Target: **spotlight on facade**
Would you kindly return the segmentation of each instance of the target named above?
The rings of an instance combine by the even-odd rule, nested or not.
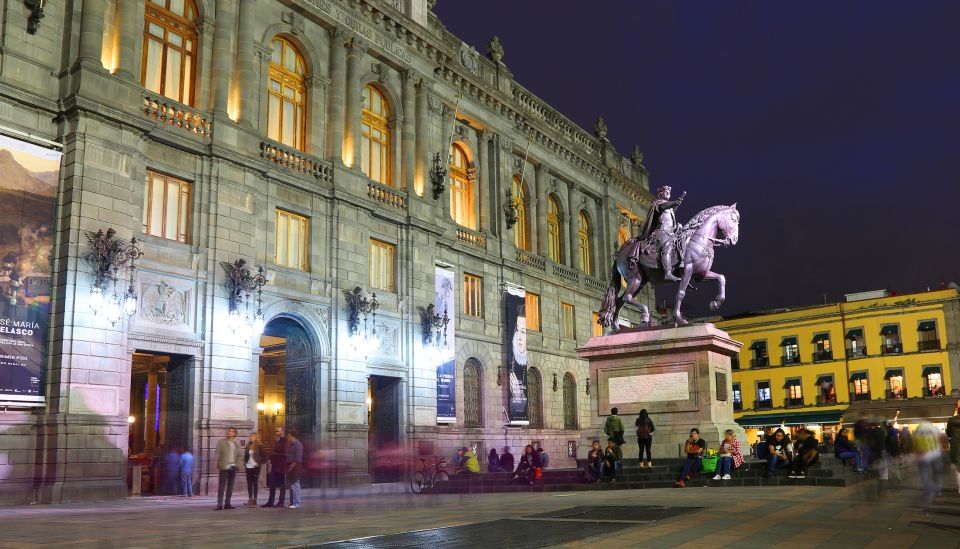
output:
[[[376,329],[376,312],[379,307],[375,292],[368,298],[360,287],[356,287],[352,290],[344,290],[348,308],[348,328],[350,341],[355,353],[362,354],[365,360],[371,353],[380,347],[380,341]],[[368,316],[370,321],[368,325]]]
[[[256,274],[253,274],[244,259],[238,259],[234,263],[220,262],[227,276],[225,286],[229,292],[229,305],[228,328],[245,343],[254,338],[259,338],[264,328],[264,314],[262,310],[262,288],[266,281],[262,266],[258,266]],[[251,312],[251,305],[255,305],[255,310]]]
[[[128,241],[114,237],[116,233],[111,227],[105,232],[99,229],[96,233],[90,232],[85,233],[91,249],[86,259],[95,266],[95,281],[90,293],[89,305],[93,313],[97,315],[102,314],[114,326],[124,313],[129,317],[136,313],[138,300],[134,286],[136,262],[143,254],[139,243],[135,237]],[[128,278],[128,287],[122,298],[118,292],[117,286],[124,270]]]

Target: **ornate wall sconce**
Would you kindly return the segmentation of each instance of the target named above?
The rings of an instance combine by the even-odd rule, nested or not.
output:
[[[369,299],[360,287],[356,287],[352,290],[344,290],[348,307],[348,330],[355,351],[362,352],[365,359],[372,350],[379,348],[379,338],[376,333],[376,310],[380,307],[374,292]],[[371,316],[372,330],[368,326],[368,316]],[[362,332],[361,329],[361,318],[362,320]]]
[[[585,386],[586,388],[586,394],[589,395],[590,395],[590,380],[589,375],[586,380]]]
[[[102,312],[107,320],[114,326],[121,317],[121,313],[125,313],[128,317],[136,313],[138,299],[134,287],[135,261],[144,255],[135,236],[128,241],[115,238],[116,233],[111,227],[105,232],[99,229],[96,233],[84,232],[92,249],[87,259],[95,266],[95,281],[90,293],[90,307],[94,314],[98,315]],[[122,298],[116,289],[122,269],[127,269],[129,282],[128,287]]]
[[[503,206],[507,230],[510,230],[517,222],[519,218],[519,210],[518,199],[514,197],[511,189],[507,189],[505,195],[505,200]]]
[[[558,377],[556,372],[554,372],[552,376],[552,388],[554,392],[558,392]]]
[[[33,35],[39,30],[40,21],[44,16],[44,6],[45,0],[24,0],[24,4],[30,11],[27,24],[27,33]]]
[[[435,305],[431,303],[426,307],[418,306],[417,309],[421,317],[422,335],[422,343],[425,348],[430,347],[432,343],[436,347],[447,346],[446,327],[450,320],[445,309],[442,316],[435,313]]]
[[[497,386],[501,386],[502,384],[502,372],[504,368],[497,368],[496,377],[496,382]]]
[[[443,164],[441,153],[435,153],[433,160],[432,167],[429,174],[432,185],[432,195],[435,200],[439,199],[440,197],[446,189],[447,171]]]
[[[268,414],[275,420],[280,414],[282,410],[283,405],[279,402],[275,402],[272,406],[272,413]],[[267,417],[267,405],[263,402],[258,402],[256,408],[257,406],[258,415],[263,417]]]
[[[230,291],[228,326],[234,334],[239,335],[245,343],[252,337],[258,337],[262,334],[264,327],[264,314],[262,310],[262,287],[266,282],[262,266],[258,266],[257,273],[253,274],[247,266],[245,259],[238,259],[234,263],[220,262],[227,276],[224,286]],[[251,317],[251,297],[255,294],[256,308]]]

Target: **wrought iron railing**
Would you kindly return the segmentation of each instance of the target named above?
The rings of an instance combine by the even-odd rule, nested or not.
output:
[[[171,126],[177,127],[193,134],[205,137],[210,137],[212,130],[212,121],[208,121],[200,112],[169,98],[144,91],[142,99],[144,115]]]
[[[754,410],[765,410],[772,409],[773,405],[772,400],[754,400]]]
[[[832,351],[817,351],[812,354],[812,360],[813,362],[833,360],[833,355]]]
[[[870,392],[868,391],[863,393],[858,393],[854,392],[851,396],[852,401],[870,401]]]
[[[793,356],[781,355],[781,365],[785,365],[800,364],[801,360],[799,356]]]
[[[907,399],[908,397],[906,389],[892,390],[889,389],[885,391],[886,399],[890,400],[891,399]]]
[[[794,408],[801,407],[805,406],[803,398],[791,398],[787,397],[784,401],[784,408]]]
[[[894,354],[899,354],[903,352],[902,347],[902,343],[898,343],[893,345],[881,345],[881,355]]]
[[[583,280],[585,287],[591,290],[595,291],[599,293],[604,293],[607,289],[608,282],[589,276],[584,275]]]
[[[928,387],[924,387],[923,392],[923,397],[941,397],[945,396],[945,392],[943,387],[937,387],[932,389]]]
[[[750,365],[751,369],[760,368],[765,368],[770,366],[769,357],[765,356],[757,357],[750,360]]]
[[[859,347],[855,349],[847,347],[846,350],[846,354],[847,358],[853,359],[858,358],[862,358],[868,356],[867,351],[864,347]]]
[[[918,351],[929,351],[940,350],[941,348],[939,338],[934,340],[920,340],[918,343]]]
[[[833,405],[837,404],[837,399],[835,395],[817,395],[816,400],[816,404],[821,406],[826,405]]]

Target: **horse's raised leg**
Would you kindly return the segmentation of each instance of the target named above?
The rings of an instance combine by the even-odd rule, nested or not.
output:
[[[685,296],[686,290],[691,280],[693,272],[693,262],[685,262],[683,273],[676,296],[676,302],[674,312],[675,321],[679,325],[687,325],[688,321],[684,319],[681,313],[681,308],[682,302]]]
[[[632,278],[628,278],[629,282],[627,287],[618,299],[616,311],[614,315],[614,323],[618,320],[620,310],[625,304],[629,303],[643,307],[643,305],[634,301],[635,294],[642,288],[645,283],[645,281],[642,276]],[[646,320],[649,320],[649,315],[646,313]]]
[[[719,273],[716,273],[712,271],[707,271],[702,278],[706,280],[718,280],[719,292],[715,300],[711,301],[710,306],[711,310],[718,310],[725,300],[725,276]]]
[[[641,324],[645,326],[649,325],[649,308],[642,302],[637,301],[636,297],[648,282],[642,274],[635,280],[640,281],[636,284],[636,288],[630,293],[630,287],[624,294],[625,302],[638,306],[641,310]]]

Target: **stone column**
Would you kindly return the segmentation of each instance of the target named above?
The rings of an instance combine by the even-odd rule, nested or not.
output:
[[[329,159],[337,165],[343,165],[344,161],[343,152],[344,128],[344,89],[346,77],[346,53],[343,42],[347,35],[346,29],[342,27],[334,27],[328,31],[330,35],[330,48],[331,52],[330,69],[330,80],[331,78],[329,105],[329,129],[327,150]]]
[[[78,61],[87,60],[94,62],[102,68],[101,56],[102,52],[104,29],[104,21],[106,9],[106,0],[84,0],[82,7]]]
[[[489,133],[481,129],[476,131],[478,139],[477,164],[479,187],[477,210],[478,210],[478,230],[493,231],[491,220],[497,218],[491,208],[492,204],[498,202],[495,200],[491,201],[491,186],[495,187],[497,192],[502,192],[501,185],[496,185],[501,178],[496,177],[491,178],[492,169],[489,160],[488,147]]]
[[[579,202],[579,195],[575,184],[570,183],[567,187],[568,193],[568,228],[566,241],[568,242],[570,252],[568,263],[569,267],[580,270],[579,259],[579,239],[578,235],[579,223],[579,210],[578,206]]]
[[[398,186],[410,193],[414,192],[415,188],[416,164],[416,138],[415,134],[416,100],[415,78],[413,71],[408,71],[403,74],[402,104],[403,118],[401,129],[401,174]]]
[[[140,58],[136,53],[137,38],[142,40],[144,25],[145,0],[124,0],[117,3],[118,17],[117,66],[116,75],[121,78],[133,82],[139,81],[140,75]]]
[[[256,17],[256,0],[239,0],[239,26],[237,34],[237,60],[237,74],[239,89],[239,122],[243,125],[249,127],[254,126],[257,116],[255,105],[255,96],[261,89],[257,81],[256,68],[257,58],[254,47],[254,25]]]
[[[346,161],[349,167],[356,170],[360,169],[360,158],[362,92],[360,79],[362,70],[361,62],[366,52],[367,45],[354,36],[347,45],[347,76],[345,93],[346,97],[346,111],[345,115],[347,140],[345,153]]]
[[[547,180],[549,171],[547,166],[542,162],[535,166],[535,178],[536,200],[541,211],[537,213],[533,221],[534,225],[531,225],[531,233],[537,232],[539,236],[536,240],[539,247],[533,248],[540,256],[548,256],[548,237],[547,230],[546,217],[548,209],[546,194]]]
[[[237,0],[217,0],[216,5],[215,25],[213,55],[213,85],[214,91],[213,108],[215,112],[227,115],[234,58],[233,51],[235,40],[237,21]]]
[[[432,191],[429,179],[429,174],[431,163],[431,149],[429,141],[430,132],[429,111],[429,93],[432,87],[433,83],[421,77],[416,79],[414,85],[416,89],[416,116],[415,171],[415,191],[421,196],[432,196]]]
[[[197,77],[194,83],[194,99],[193,106],[201,111],[208,111],[212,109],[212,87],[214,83],[212,76],[213,70],[213,48],[215,29],[215,23],[212,14],[207,14],[206,16],[198,18],[196,22],[198,37]]]
[[[440,103],[441,117],[441,141],[438,152],[441,154],[441,161],[446,168],[449,177],[449,173],[451,158],[453,123],[454,111],[449,108],[438,99],[436,100]],[[440,197],[443,215],[445,219],[452,219],[451,201],[452,191],[449,187],[449,182],[448,180],[446,194]]]
[[[148,451],[154,449],[156,445],[156,432],[154,428],[157,418],[156,412],[157,404],[158,370],[152,363],[148,368],[147,388],[147,392],[144,428],[145,445],[144,449]]]

